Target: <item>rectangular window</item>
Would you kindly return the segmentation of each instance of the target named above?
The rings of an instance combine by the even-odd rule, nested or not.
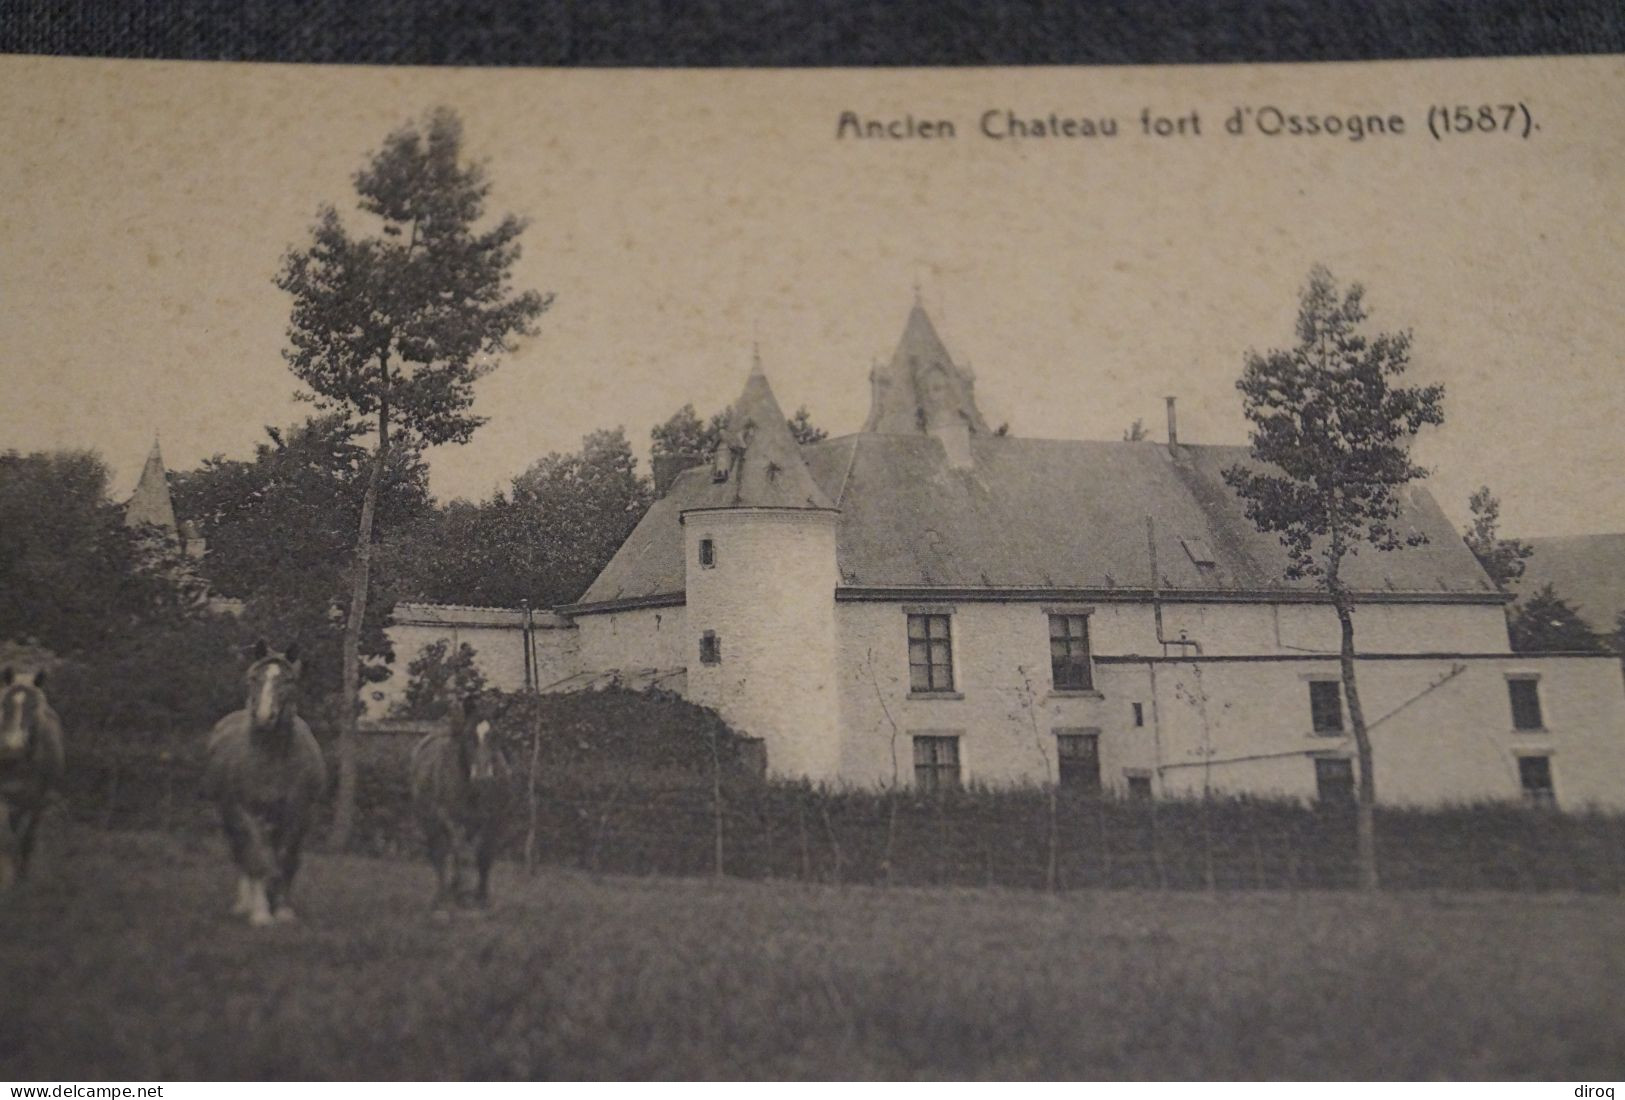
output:
[[[1128,795],[1131,800],[1140,801],[1149,801],[1153,798],[1151,775],[1145,772],[1126,772],[1125,777]]]
[[[1555,792],[1552,780],[1550,758],[1546,756],[1520,756],[1518,760],[1519,777],[1524,798],[1533,805],[1547,807],[1555,805]]]
[[[1542,711],[1538,687],[1538,680],[1532,677],[1508,679],[1508,686],[1514,729],[1521,731],[1539,731],[1544,729]]]
[[[1101,785],[1099,746],[1099,730],[1056,731],[1059,780],[1061,788],[1090,793],[1099,792]]]
[[[1340,681],[1309,681],[1312,724],[1313,731],[1317,734],[1341,734],[1344,730]]]
[[[1053,686],[1059,690],[1093,690],[1088,628],[1088,616],[1081,614],[1050,614],[1049,625]]]
[[[699,542],[698,552],[700,565],[705,568],[715,567],[715,547],[714,540],[710,538],[702,538]]]
[[[916,735],[913,739],[916,787],[923,790],[957,789],[960,785],[959,738],[955,736],[929,735]]]
[[[1144,711],[1142,703],[1136,702],[1132,704],[1133,724],[1136,727],[1144,727]]]
[[[1315,769],[1318,800],[1323,804],[1336,805],[1353,805],[1355,800],[1354,771],[1353,760],[1345,758],[1324,757],[1315,759]]]
[[[910,672],[910,690],[917,693],[930,692],[954,692],[954,680],[952,663],[951,616],[946,614],[908,614],[908,637]]]
[[[713,630],[703,632],[700,641],[700,659],[702,664],[710,665],[721,664],[720,640]]]

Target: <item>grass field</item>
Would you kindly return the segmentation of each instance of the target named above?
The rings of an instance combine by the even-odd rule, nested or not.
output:
[[[427,913],[428,865],[350,857],[311,857],[300,888],[304,922],[255,931],[226,917],[233,880],[218,840],[58,828],[39,877],[0,902],[0,1077],[22,1079],[669,1077],[1472,1078],[1618,1079],[1625,1071],[1625,897],[1467,894],[1076,892],[1055,896],[1017,891],[809,886],[783,883],[605,877],[546,869],[530,880],[503,865],[491,915],[439,923]]]

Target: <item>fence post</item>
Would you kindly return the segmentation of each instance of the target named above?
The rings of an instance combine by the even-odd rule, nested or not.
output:
[[[1096,794],[1096,802],[1101,856],[1102,886],[1108,889],[1112,887],[1114,878],[1113,856],[1110,842],[1108,816],[1106,810],[1106,800],[1103,794]]]
[[[893,885],[893,859],[896,819],[897,815],[896,798],[896,787],[895,782],[887,790],[887,824],[886,839],[882,862],[883,878],[884,886],[889,887]]]
[[[1202,802],[1201,822],[1202,828],[1204,859],[1204,884],[1207,891],[1216,891],[1216,879],[1213,856],[1210,816],[1210,795],[1204,790]]]
[[[843,855],[828,810],[827,799],[820,801],[820,810],[822,817],[831,846],[833,858],[833,882],[838,886],[842,881],[842,871]]]
[[[1161,839],[1158,817],[1157,799],[1154,794],[1150,802],[1151,837],[1152,859],[1157,881],[1158,888],[1165,891],[1168,886],[1166,871],[1160,847]]]
[[[540,738],[539,733],[539,719],[533,719],[530,751],[527,763],[527,802],[528,820],[523,859],[527,876],[534,875],[536,868],[536,845],[539,820],[539,806],[536,779]]]
[[[724,828],[720,774],[720,759],[717,741],[717,732],[713,724],[711,736],[712,776],[712,807],[714,827],[714,877],[721,878],[724,874]]]
[[[802,861],[801,881],[811,881],[811,862],[809,840],[805,820],[805,797],[798,795],[796,800],[797,822]]]
[[[1059,836],[1058,807],[1058,784],[1050,783],[1047,792],[1048,829],[1047,842],[1047,887],[1050,892],[1057,892],[1059,888],[1058,859]]]

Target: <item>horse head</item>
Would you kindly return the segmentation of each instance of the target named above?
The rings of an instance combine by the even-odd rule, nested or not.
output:
[[[470,784],[477,786],[494,784],[505,776],[507,762],[499,738],[490,719],[478,714],[478,695],[469,694],[452,706],[451,719],[452,735],[458,747],[459,757],[463,772]]]
[[[246,673],[246,707],[253,732],[263,732],[283,727],[296,711],[297,686],[301,670],[297,644],[290,645],[281,654],[270,651],[263,639],[254,646],[253,661]]]
[[[46,677],[43,671],[36,672],[30,679],[19,679],[8,666],[0,675],[0,763],[27,757],[41,726],[47,703],[42,688]]]

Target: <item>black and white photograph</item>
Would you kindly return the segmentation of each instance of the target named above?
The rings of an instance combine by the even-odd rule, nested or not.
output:
[[[1625,68],[1619,56],[1071,68],[563,70],[328,66],[0,56],[0,1076],[20,1082],[945,1080],[1044,1081],[1544,1081],[1606,1097],[1625,1073]]]

